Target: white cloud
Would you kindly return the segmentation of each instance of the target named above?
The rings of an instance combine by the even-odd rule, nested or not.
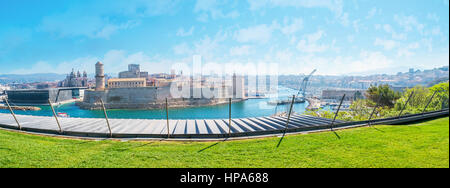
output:
[[[384,25],[383,26],[384,31],[390,33],[394,32],[391,26],[392,25],[386,24]]]
[[[427,19],[431,20],[435,22],[439,22],[439,18],[440,19],[438,15],[434,13],[428,13],[427,15]]]
[[[69,13],[58,16],[45,17],[40,25],[39,30],[56,34],[56,36],[61,37],[86,36],[90,38],[104,38],[108,39],[111,35],[121,30],[124,30],[132,28],[140,24],[140,22],[135,20],[131,20],[126,22],[120,23],[114,23],[106,19],[100,17],[94,16],[83,16],[75,18],[72,17],[76,16]]]
[[[392,33],[392,38],[398,40],[406,40],[407,39],[407,35],[404,33],[399,33],[401,34],[397,33],[393,32],[395,33]]]
[[[344,4],[342,0],[247,0],[250,6],[250,10],[255,11],[264,8],[283,7],[306,8],[324,8],[329,10],[335,14],[335,17],[341,25],[347,26],[350,24],[349,17],[348,13],[343,11]]]
[[[251,10],[255,10],[266,7],[266,6],[273,7],[291,7],[302,8],[300,7],[307,8],[316,8],[314,7],[326,8],[333,12],[334,12],[340,16],[343,12],[343,2],[338,0],[319,0],[321,1],[313,0],[248,0],[249,5],[250,3],[250,8]]]
[[[439,36],[443,37],[445,35],[442,32],[440,27],[438,26],[436,26],[434,27],[429,30],[425,30],[424,35],[426,36],[430,35],[435,36]]]
[[[367,14],[366,19],[370,19],[374,17],[378,12],[381,12],[381,9],[380,11],[375,7],[374,7],[368,12],[368,16]]]
[[[71,72],[72,69],[83,71],[87,71],[89,75],[91,73],[95,73],[95,64],[98,60],[105,64],[105,73],[111,73],[115,74],[119,72],[127,70],[128,64],[141,64],[141,69],[154,72],[163,71],[170,65],[165,62],[167,64],[157,64],[160,60],[154,57],[151,57],[146,54],[142,52],[138,52],[130,54],[123,50],[110,50],[103,55],[103,58],[89,56],[77,58],[72,60],[57,62],[39,61],[32,65],[27,69],[20,69],[12,71],[11,74],[21,74],[44,73],[53,73],[62,74]]]
[[[403,27],[406,32],[413,31],[411,30],[415,29],[420,33],[422,33],[425,26],[417,21],[416,17],[411,15],[411,16],[398,15],[394,15],[394,19],[399,25]]]
[[[359,60],[352,61],[348,66],[345,66],[345,67],[353,70],[348,72],[362,72],[366,71],[379,69],[384,68],[386,68],[392,65],[393,61],[388,58],[380,52],[376,52],[362,51],[360,54]]]
[[[251,47],[247,45],[242,45],[244,46],[240,46],[232,47],[230,50],[230,56],[238,56],[249,55],[250,53],[250,49]]]
[[[293,53],[288,50],[283,50],[285,51],[280,51],[276,52],[275,57],[278,62],[291,62],[291,59],[292,61],[294,55],[293,54]]]
[[[354,20],[353,23],[353,27],[356,32],[359,33],[361,25],[360,27],[360,19],[356,19],[358,20]]]
[[[47,61],[38,61],[30,66],[30,68],[24,69],[18,69],[11,72],[11,74],[22,74],[45,73],[54,73],[61,74],[68,73],[73,69],[81,71],[93,72],[94,70],[94,66],[92,66],[98,59],[93,57],[87,56],[89,57],[84,57],[75,59],[70,61],[65,61],[57,63],[51,63]]]
[[[55,69],[55,68],[51,66],[48,62],[44,61],[39,61],[34,64],[35,65],[30,66],[30,68],[26,69],[17,69],[9,73],[10,74],[24,74],[41,73],[53,73],[48,71],[50,71]]]
[[[352,35],[348,35],[350,36],[347,36],[347,40],[349,43],[353,43],[355,39],[356,38]]]
[[[221,43],[227,39],[228,37],[228,32],[218,31],[214,37],[205,36],[203,39],[198,41],[194,43],[194,53],[197,55],[202,55],[202,57],[206,60],[211,59],[216,56],[218,52],[223,50]]]
[[[380,30],[381,28],[381,24],[375,24],[374,26],[376,30]]]
[[[245,43],[247,42],[266,43],[271,39],[274,28],[272,26],[268,26],[265,24],[261,24],[263,25],[259,25],[242,29],[239,30],[235,35],[235,39],[239,42]]]
[[[194,30],[195,29],[193,25],[189,30],[190,31],[185,31],[184,28],[179,28],[176,35],[179,36],[183,37],[192,35],[194,31]]]
[[[215,36],[211,37],[207,35],[205,35],[202,39],[196,40],[192,43],[188,43],[184,42],[176,45],[172,47],[174,54],[179,55],[183,55],[188,57],[192,55],[200,55],[206,60],[210,60],[218,54],[218,52],[223,52],[225,46],[220,44],[227,39],[229,35],[228,32],[225,32],[221,30],[217,32]]]
[[[426,39],[428,38],[425,38],[421,40],[421,42],[428,50],[428,52],[432,52],[433,50],[432,42],[432,38]]]
[[[217,19],[226,18],[230,18],[234,19],[240,16],[240,14],[238,11],[234,10],[227,13],[224,13],[221,8],[221,6],[223,6],[225,2],[214,0],[197,0],[194,10],[194,12],[199,13],[201,14],[197,17],[197,21],[207,22],[211,17],[213,20]]]
[[[37,30],[51,33],[58,37],[67,37],[82,36],[92,38],[103,38],[108,39],[114,34],[120,31],[130,29],[140,25],[141,21],[141,18],[163,14],[173,11],[177,3],[177,0],[156,0],[152,1],[134,0],[128,1],[113,1],[103,4],[101,8],[98,8],[98,4],[95,2],[89,2],[79,6],[72,6],[62,13],[45,16],[38,27]],[[114,19],[119,16],[124,19]]]
[[[421,46],[420,45],[418,42],[414,42],[403,48],[399,48],[397,55],[399,57],[409,57],[414,55],[414,53],[410,51],[413,50],[417,49]]]
[[[182,44],[179,44],[173,47],[173,50],[176,55],[180,55],[191,54],[192,52],[191,48],[185,43],[180,43]]]
[[[407,35],[404,33],[398,33],[393,29],[391,25],[387,24],[383,25],[383,27],[384,31],[392,35],[392,38],[396,40],[405,40],[407,39]]]
[[[409,49],[403,48],[401,50],[400,48],[397,54],[397,56],[402,57],[409,57],[413,55],[413,53],[408,50]]]
[[[325,34],[323,30],[318,30],[317,32],[310,34],[304,36],[305,39],[300,40],[298,44],[297,45],[297,49],[303,52],[310,53],[322,52],[328,49],[329,47],[328,45],[324,45],[316,43],[325,35]]]
[[[203,22],[207,22],[209,18],[209,15],[206,13],[202,13],[198,15],[197,20],[198,21]]]
[[[349,18],[349,14],[347,13],[343,13],[342,16],[340,16],[337,18],[340,23],[345,26],[348,26],[350,23],[348,16]]]
[[[318,74],[337,75],[366,72],[388,68],[393,66],[393,60],[385,56],[383,53],[375,51],[366,51],[364,50],[355,56],[335,56],[329,57],[320,55],[308,54],[297,56],[288,50],[281,50],[276,52],[274,57],[266,59],[266,61],[274,62],[278,62],[280,67],[288,67],[290,69],[280,68],[280,74],[297,74],[300,72],[308,73],[312,71],[312,69],[317,69],[320,73]]]
[[[447,49],[442,51],[443,52],[435,53],[428,53],[424,55],[418,56],[413,57],[415,58],[410,58],[408,61],[410,66],[420,67],[422,69],[432,69],[437,67],[448,66],[449,60],[449,51],[447,46]]]
[[[292,23],[290,24],[289,25],[288,20],[289,19],[285,18],[284,23],[285,24],[281,29],[282,33],[287,35],[296,33],[302,29],[303,29],[303,19],[301,18],[297,18],[293,19]]]
[[[150,57],[142,52],[132,53],[134,54],[128,54],[126,51],[122,50],[109,50],[104,56],[102,60],[102,61],[105,65],[105,72],[112,73],[117,73],[121,71],[127,70],[127,68],[128,64],[145,64],[150,62]]]
[[[376,46],[383,46],[385,50],[391,50],[397,46],[397,42],[392,40],[386,40],[378,38],[376,38],[374,44]]]

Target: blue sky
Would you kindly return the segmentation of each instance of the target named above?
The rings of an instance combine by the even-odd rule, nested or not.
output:
[[[369,73],[405,71],[410,67],[425,69],[449,65],[449,0],[443,0],[286,0],[142,0],[73,0],[0,0],[0,74],[51,73],[68,73],[73,68],[93,72],[95,62],[100,60],[105,63],[106,72],[114,73],[126,69],[128,63],[138,63],[148,72],[169,72],[172,63],[192,63],[192,55],[201,55],[204,62],[225,63],[235,62],[240,63],[257,62],[278,63],[280,74],[293,74],[306,73],[316,68],[319,74],[336,74]]]

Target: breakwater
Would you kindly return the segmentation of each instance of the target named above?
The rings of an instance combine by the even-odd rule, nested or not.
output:
[[[28,111],[39,111],[42,109],[38,107],[24,106],[13,106],[11,107],[13,110]],[[0,109],[4,110],[8,110],[10,109],[6,106],[0,106]]]

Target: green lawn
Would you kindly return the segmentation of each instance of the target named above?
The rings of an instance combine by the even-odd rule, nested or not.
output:
[[[421,123],[402,126],[377,126],[373,128],[367,127],[338,131],[339,138],[332,132],[317,133],[304,135],[287,136],[278,149],[276,146],[280,138],[268,138],[252,140],[218,142],[145,142],[131,141],[127,142],[113,141],[91,141],[64,139],[24,134],[0,130],[0,167],[159,167],[248,167],[252,168],[263,167],[401,167],[440,167],[449,168],[449,117]]]

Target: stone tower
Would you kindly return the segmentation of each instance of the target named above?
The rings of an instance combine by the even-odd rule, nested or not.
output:
[[[95,75],[96,81],[96,91],[103,91],[105,88],[105,81],[104,70],[104,66],[100,61],[98,62],[97,62],[95,66],[96,68],[96,77]]]

